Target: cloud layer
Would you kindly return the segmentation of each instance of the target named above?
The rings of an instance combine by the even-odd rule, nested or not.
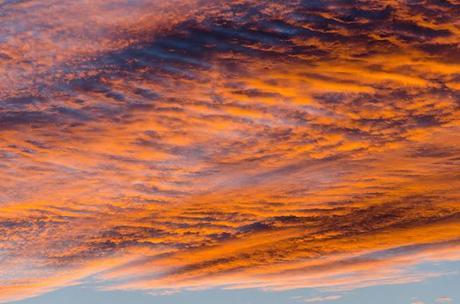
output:
[[[36,295],[68,285],[90,282],[101,288],[179,291],[183,289],[257,287],[277,290],[306,287],[343,289],[418,281],[441,274],[416,271],[417,264],[459,260],[460,232],[460,120],[460,3],[456,1],[345,1],[273,1],[125,0],[89,1],[0,1],[0,86],[0,300],[5,301]]]

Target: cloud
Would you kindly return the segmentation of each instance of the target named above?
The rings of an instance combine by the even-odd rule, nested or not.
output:
[[[98,288],[143,290],[147,292],[164,293],[215,287],[282,290],[302,287],[342,290],[375,285],[417,282],[446,273],[417,271],[417,264],[458,260],[459,224],[459,84],[460,63],[458,53],[459,31],[454,22],[460,13],[457,4],[431,2],[359,1],[352,5],[347,1],[198,1],[113,0],[94,3],[86,1],[52,1],[45,5],[36,1],[2,2],[0,55],[0,294],[3,301],[36,295],[62,287],[94,280]]]
[[[334,301],[342,298],[344,296],[340,295],[330,295],[328,296],[323,296],[310,298],[306,298],[302,299],[303,302],[308,303],[326,302],[330,301]]]
[[[443,296],[444,297],[440,297],[435,300],[436,303],[449,303],[453,302],[453,299],[449,297]]]

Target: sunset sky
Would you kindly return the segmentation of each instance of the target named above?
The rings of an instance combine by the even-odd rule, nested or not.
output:
[[[425,304],[460,303],[460,0],[9,0],[0,0],[0,303],[35,304],[218,304],[277,304],[322,303]]]

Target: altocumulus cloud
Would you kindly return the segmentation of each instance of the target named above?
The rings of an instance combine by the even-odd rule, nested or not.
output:
[[[456,1],[352,1],[249,1],[150,0],[52,1],[1,1],[0,6],[0,215],[0,300],[7,301],[29,297],[90,280],[99,288],[168,293],[201,288],[260,288],[278,290],[306,287],[341,290],[373,285],[418,282],[444,273],[417,271],[419,263],[460,260],[460,132],[460,54],[460,3]]]

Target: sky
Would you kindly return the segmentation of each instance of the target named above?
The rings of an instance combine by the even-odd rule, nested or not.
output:
[[[0,0],[0,303],[37,304],[72,303],[244,303],[373,303],[420,304],[457,303],[460,265],[460,0],[99,0]]]

